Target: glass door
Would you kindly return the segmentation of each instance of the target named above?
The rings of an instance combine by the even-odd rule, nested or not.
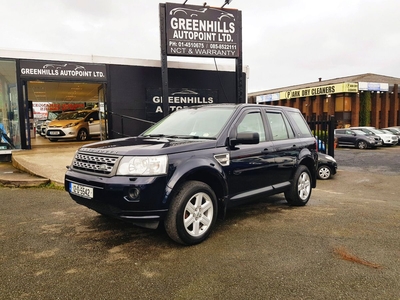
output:
[[[98,92],[98,99],[99,103],[98,104],[99,108],[100,128],[101,132],[100,136],[101,140],[106,140],[108,136],[107,112],[106,99],[105,93],[106,91],[106,85],[102,83],[99,87]]]

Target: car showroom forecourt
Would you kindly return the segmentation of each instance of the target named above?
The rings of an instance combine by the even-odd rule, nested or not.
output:
[[[266,196],[284,192],[288,204],[295,206],[306,205],[316,184],[317,151],[316,142],[304,118],[298,109],[286,107],[244,104],[224,104],[201,106],[179,110],[168,116],[137,137],[124,138],[99,142],[83,146],[76,153],[72,163],[65,175],[65,188],[76,202],[103,214],[108,215],[149,228],[156,228],[160,224],[164,225],[167,233],[174,241],[188,245],[200,243],[208,237],[218,217],[224,218],[227,208],[247,202],[256,196]]]

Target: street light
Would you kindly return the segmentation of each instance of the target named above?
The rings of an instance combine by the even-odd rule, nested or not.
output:
[[[225,2],[221,7],[222,9],[225,5],[229,4],[228,5],[233,1],[231,0],[225,0]]]

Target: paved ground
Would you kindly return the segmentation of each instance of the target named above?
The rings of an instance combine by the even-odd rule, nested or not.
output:
[[[88,142],[64,141],[53,143],[42,137],[36,137],[32,150],[27,150],[13,151],[12,160],[13,169],[10,163],[4,163],[0,162],[0,184],[11,186],[29,186],[38,185],[51,182],[55,185],[63,185],[65,171],[67,166],[71,164],[74,155],[77,149]],[[19,170],[26,172],[22,174]]]
[[[240,299],[399,299],[400,293],[400,206],[398,186],[400,181],[400,173],[388,166],[373,170],[373,163],[381,164],[379,158],[390,163],[398,159],[400,147],[371,152],[352,149],[340,149],[335,157],[339,160],[339,173],[331,180],[319,182],[308,205],[299,209],[287,206],[282,195],[262,199],[250,205],[230,210],[225,221],[220,221],[208,240],[197,246],[183,247],[172,242],[162,230],[147,230],[100,216],[96,213],[74,203],[64,191],[51,189],[0,188],[0,283],[1,299]],[[356,167],[357,160],[365,163]],[[347,165],[340,164],[347,160]]]

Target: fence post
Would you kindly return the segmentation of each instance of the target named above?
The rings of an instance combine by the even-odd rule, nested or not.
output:
[[[334,157],[334,131],[336,123],[336,120],[334,115],[331,115],[329,119],[328,132],[328,155]]]

